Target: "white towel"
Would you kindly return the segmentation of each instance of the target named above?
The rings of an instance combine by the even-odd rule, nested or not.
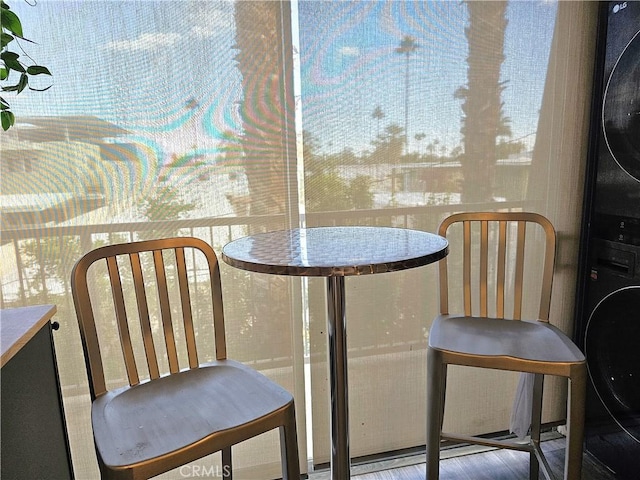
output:
[[[535,375],[530,373],[521,373],[518,384],[513,403],[510,421],[510,432],[516,435],[520,439],[524,439],[528,434],[531,423],[532,399]]]

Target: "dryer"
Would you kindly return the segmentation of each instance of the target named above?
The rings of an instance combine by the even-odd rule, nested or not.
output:
[[[576,304],[575,336],[587,359],[588,374],[585,444],[586,451],[621,479],[640,479],[640,2],[621,2],[603,2],[592,114],[591,138],[587,177]]]
[[[588,373],[585,448],[589,453],[621,479],[636,480],[640,475],[640,246],[594,238],[588,292],[588,307],[583,332],[582,344],[587,360]]]

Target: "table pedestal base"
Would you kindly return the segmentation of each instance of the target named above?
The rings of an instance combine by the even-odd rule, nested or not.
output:
[[[332,437],[331,452],[331,479],[336,480],[348,480],[350,475],[349,433],[348,422],[348,381],[346,355],[347,349],[345,303],[345,278],[341,276],[327,277],[328,329],[329,369],[331,416],[331,433]]]

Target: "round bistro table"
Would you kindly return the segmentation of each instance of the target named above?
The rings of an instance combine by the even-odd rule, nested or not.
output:
[[[335,480],[350,479],[347,356],[344,277],[400,271],[433,263],[448,255],[448,243],[446,239],[431,233],[403,228],[356,226],[338,226],[291,229],[250,235],[233,241],[223,247],[222,258],[229,265],[243,270],[278,275],[327,277],[327,289],[329,370],[331,417],[331,478]]]

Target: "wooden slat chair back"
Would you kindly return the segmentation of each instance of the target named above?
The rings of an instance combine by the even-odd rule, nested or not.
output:
[[[88,360],[93,399],[107,392],[106,382],[95,315],[100,315],[99,307],[90,301],[89,267],[99,260],[105,261],[110,293],[110,305],[117,328],[117,334],[129,385],[133,386],[140,383],[140,370],[147,368],[150,380],[161,377],[161,368],[157,354],[164,354],[169,374],[177,373],[184,368],[197,368],[199,364],[194,327],[191,294],[188,283],[187,256],[201,242],[194,242],[190,245],[180,238],[152,242],[139,242],[107,246],[88,252],[76,266],[74,273],[74,292],[85,353]],[[213,306],[212,326],[215,337],[215,359],[226,360],[226,346],[219,269],[216,257],[212,250],[200,244],[199,254],[204,256],[202,264],[206,265],[208,280],[213,287],[209,289],[210,301]],[[141,331],[146,365],[139,365],[136,360],[141,356],[134,354],[133,328],[135,319]],[[176,329],[184,332],[184,343],[188,357],[188,365],[180,365],[178,355],[179,346],[175,336]],[[157,301],[162,334],[154,336],[155,319],[150,313],[151,301]],[[179,308],[173,310],[169,299],[173,281],[179,287]],[[151,261],[152,273],[146,277],[142,271],[145,258]],[[171,262],[175,270],[175,278],[167,278],[166,262]],[[127,302],[130,296],[134,297],[135,303]],[[133,306],[136,312],[131,312],[126,308]],[[104,299],[104,290],[98,294]],[[162,337],[160,345],[157,337]]]
[[[530,479],[537,479],[540,466],[547,478],[552,478],[550,469],[540,447],[542,400],[544,374],[566,377],[570,383],[567,413],[567,445],[565,461],[565,480],[579,480],[581,473],[586,365],[584,356],[573,342],[549,321],[557,235],[550,221],[539,214],[524,212],[476,212],[455,214],[442,221],[438,233],[450,241],[450,255],[439,263],[440,313],[430,328],[427,358],[428,383],[427,402],[427,480],[436,480],[439,475],[439,449],[441,440],[479,444],[530,452]],[[447,371],[447,365],[460,365],[522,372],[533,374],[532,411],[529,444],[496,440],[442,432]],[[452,297],[450,281],[453,265],[461,269],[462,286],[459,299]],[[535,275],[530,272],[531,261],[537,267]],[[531,302],[531,295],[538,297]],[[534,308],[524,308],[532,304]]]
[[[497,221],[492,213],[462,213],[448,217],[440,224],[438,235],[451,237],[450,227],[456,226],[460,227],[462,249],[450,261],[462,259],[461,270],[464,315],[469,316],[476,315],[482,317],[490,316],[497,318],[521,319],[523,306],[526,279],[525,274],[525,264],[527,240],[539,240],[542,234],[542,245],[534,246],[543,250],[536,274],[534,281],[541,277],[539,285],[530,285],[529,296],[533,292],[539,292],[539,307],[536,319],[543,321],[549,321],[549,315],[556,245],[556,238],[553,226],[547,219],[539,215],[530,213],[508,213],[504,212]],[[440,314],[448,314],[450,289],[448,275],[449,265],[446,258],[439,263]],[[511,301],[513,310],[505,310],[506,300]],[[509,299],[505,297],[510,291],[513,296]],[[530,231],[539,226],[539,231]]]
[[[101,474],[106,478],[149,478],[218,451],[222,451],[222,474],[232,479],[231,445],[280,427],[283,477],[298,480],[299,474],[294,401],[289,393],[253,369],[227,358],[222,291],[218,261],[215,252],[206,242],[190,236],[103,246],[89,252],[76,263],[72,272],[72,290],[87,367],[92,404],[92,424]],[[114,383],[104,371],[119,371],[111,365],[122,359],[120,371],[126,372],[126,382]],[[118,348],[112,348],[116,337]]]

